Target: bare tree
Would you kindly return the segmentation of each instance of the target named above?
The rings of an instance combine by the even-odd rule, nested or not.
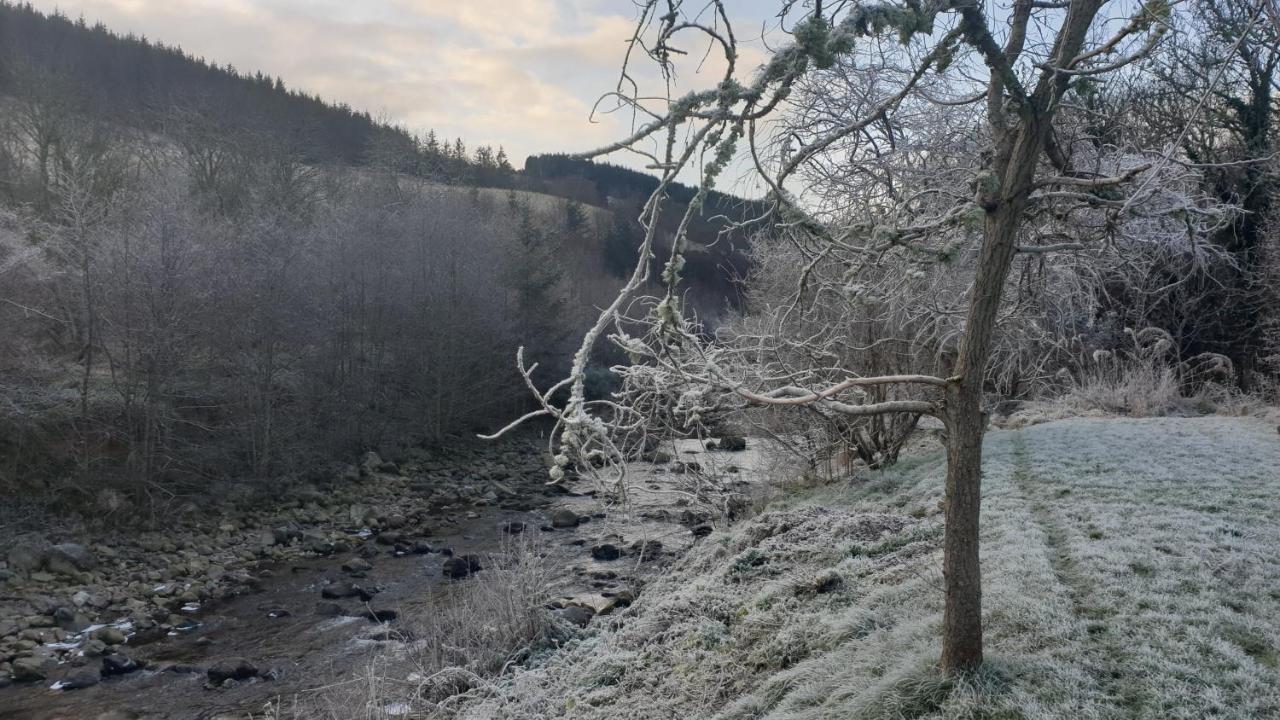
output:
[[[853,418],[899,413],[935,415],[946,425],[947,460],[943,572],[946,586],[941,667],[946,671],[971,671],[982,662],[981,581],[978,544],[984,387],[1014,259],[1080,248],[1080,238],[1063,239],[1042,231],[1044,218],[1067,219],[1087,210],[1113,219],[1134,214],[1153,194],[1152,182],[1170,158],[1158,152],[1110,163],[1063,141],[1058,130],[1073,92],[1142,61],[1172,27],[1173,11],[1167,2],[1120,8],[1105,0],[1011,1],[989,17],[986,3],[964,0],[881,3],[781,3],[781,18],[802,14],[786,31],[793,37],[747,78],[726,4],[716,0],[697,6],[653,0],[644,3],[618,89],[608,97],[646,120],[631,135],[586,156],[626,150],[641,154],[663,179],[642,213],[647,233],[628,285],[586,335],[568,377],[539,396],[542,407],[528,416],[552,415],[557,421],[554,480],[569,466],[609,465],[614,483],[625,481],[626,451],[617,442],[645,424],[655,409],[693,423],[729,405],[809,408]],[[682,232],[715,179],[729,166],[740,141],[769,194],[770,209],[754,223],[798,247],[804,262],[795,296],[797,307],[820,292],[806,287],[817,267],[844,261],[850,280],[872,274],[882,291],[911,279],[914,264],[962,259],[928,291],[952,299],[956,331],[939,346],[939,372],[865,376],[845,367],[843,377],[825,382],[743,369],[743,355],[710,341],[682,313],[677,289],[687,244],[680,231],[662,274],[668,293],[648,306],[646,335],[632,338],[623,324],[613,337],[637,364],[620,369],[630,388],[613,401],[589,403],[584,394],[585,369],[594,344],[620,319],[629,297],[644,283],[666,187],[681,173],[699,166],[701,193],[681,222]],[[897,139],[910,141],[929,106],[968,107],[973,124],[948,130],[970,143],[951,166],[931,169],[941,179],[904,193],[900,182],[884,183],[875,158]],[[874,180],[856,201],[861,218],[816,206],[810,188],[822,181],[804,174],[843,161],[852,173],[869,172]],[[791,112],[795,92],[826,86],[833,68],[858,71],[875,78],[859,94],[808,118]],[[678,64],[694,37],[708,43],[724,71],[714,86],[677,95],[671,90]],[[660,67],[666,92],[644,93],[634,60],[645,54]],[[916,387],[918,396],[867,400],[866,389]],[[554,405],[551,392],[568,385],[568,403]],[[939,148],[926,145],[916,155],[922,162]],[[1194,203],[1182,202],[1178,211],[1196,212]]]

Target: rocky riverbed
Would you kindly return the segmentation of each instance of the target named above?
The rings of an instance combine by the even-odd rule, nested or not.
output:
[[[159,530],[121,534],[47,531],[8,538],[0,573],[0,718],[187,718],[244,717],[275,697],[303,692],[350,675],[379,644],[400,640],[394,631],[400,619],[448,596],[441,591],[483,569],[488,557],[520,537],[539,546],[559,598],[547,608],[579,626],[628,604],[649,577],[741,504],[755,456],[733,441],[713,453],[686,441],[633,467],[626,505],[607,506],[585,479],[548,488],[540,444],[525,438],[500,445],[470,446],[449,451],[416,451],[391,463],[370,452],[356,464],[314,479],[213,494],[178,513]]]

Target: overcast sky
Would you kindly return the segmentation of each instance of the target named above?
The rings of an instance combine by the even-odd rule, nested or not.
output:
[[[626,41],[634,29],[635,8],[631,0],[178,0],[32,0],[36,8],[102,22],[117,32],[134,32],[243,71],[282,77],[287,85],[384,116],[416,132],[430,128],[447,137],[462,136],[471,148],[479,144],[504,145],[518,166],[531,153],[584,150],[618,138],[628,125],[625,118],[605,117],[593,125],[588,119],[592,103],[615,84]],[[767,0],[735,0],[734,11],[743,13],[738,34],[759,37]],[[759,59],[759,44],[745,49]]]

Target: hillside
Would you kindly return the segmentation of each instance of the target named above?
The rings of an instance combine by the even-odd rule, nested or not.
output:
[[[1271,551],[1280,540],[1280,440],[1273,425],[1253,418],[1208,417],[1188,419],[1074,419],[987,435],[984,474],[984,593],[989,664],[975,680],[950,680],[935,673],[941,601],[939,502],[944,459],[937,453],[911,458],[865,485],[826,488],[777,504],[755,519],[706,538],[671,575],[652,585],[629,611],[538,666],[520,672],[462,713],[467,718],[766,718],[777,720],[928,718],[1262,718],[1280,714],[1280,563]]]

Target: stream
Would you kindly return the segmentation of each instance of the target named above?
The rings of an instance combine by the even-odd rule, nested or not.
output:
[[[538,498],[533,510],[517,511],[488,507],[476,508],[427,538],[433,552],[395,556],[386,552],[367,558],[372,567],[354,577],[341,568],[355,553],[260,564],[252,570],[260,590],[228,599],[188,605],[181,612],[191,621],[159,638],[133,634],[122,648],[144,669],[108,677],[85,689],[62,689],[57,672],[46,682],[16,684],[0,690],[0,720],[213,720],[261,715],[267,704],[357,675],[386,644],[401,641],[394,632],[399,621],[378,622],[357,614],[375,611],[385,620],[389,610],[406,619],[449,600],[449,587],[469,579],[450,579],[443,571],[448,554],[486,556],[513,542],[529,542],[544,559],[553,593],[566,602],[591,605],[622,590],[633,590],[697,541],[685,498],[690,488],[708,475],[731,479],[726,484],[746,490],[758,459],[757,452],[705,452],[695,441],[679,441],[671,463],[631,466],[627,506],[606,508],[594,498],[586,480],[569,482],[570,494]],[[628,552],[618,559],[594,559],[590,548],[605,541],[624,548],[637,541],[661,543],[660,562],[640,562]],[[242,657],[256,668],[258,678],[211,686],[206,669]],[[320,593],[327,584],[349,582],[377,592],[365,603],[358,598],[324,599]],[[577,514],[584,520],[578,527],[551,528],[549,517],[562,508]],[[334,616],[336,603],[352,614]],[[523,533],[508,532],[523,523]],[[69,667],[62,678],[75,674]]]

